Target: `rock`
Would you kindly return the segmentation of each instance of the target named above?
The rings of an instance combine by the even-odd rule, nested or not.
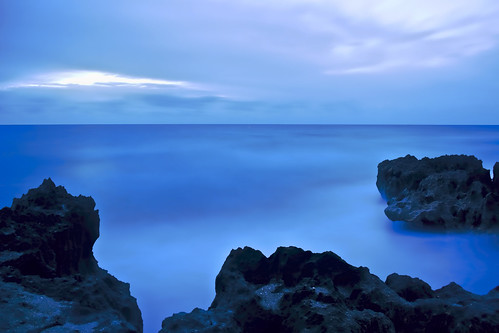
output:
[[[14,199],[11,208],[0,209],[0,308],[2,313],[10,313],[0,319],[0,332],[66,332],[70,331],[91,332],[142,332],[142,317],[135,298],[130,295],[129,285],[118,280],[99,267],[92,251],[93,245],[99,236],[99,216],[93,198],[81,196],[75,197],[71,195],[61,186],[55,186],[51,179],[45,179],[40,187],[30,190],[19,199]]]
[[[412,302],[418,299],[430,298],[434,297],[434,293],[429,285],[425,282],[417,278],[413,278],[409,276],[405,275],[401,275],[394,273],[387,277],[385,283],[400,296],[410,302]]]
[[[441,229],[482,230],[490,231],[499,229],[499,182],[496,176],[499,172],[499,164],[494,165],[494,180],[491,179],[489,170],[483,168],[482,162],[473,156],[459,155],[447,155],[435,158],[424,158],[420,160],[413,156],[408,155],[394,160],[385,160],[378,165],[378,174],[376,184],[383,198],[387,201],[386,216],[393,221],[405,221],[416,227]]]
[[[493,171],[493,179],[494,191],[495,193],[499,193],[499,162],[497,162],[494,164]]]
[[[216,297],[208,310],[196,309],[190,313],[181,313],[165,319],[160,332],[182,333],[193,332],[205,333],[226,332],[238,333],[269,332],[499,332],[499,286],[486,295],[480,296],[465,291],[455,283],[435,291],[419,279],[393,274],[388,277],[386,284],[366,268],[351,266],[333,252],[314,253],[293,247],[280,247],[268,258],[259,251],[246,247],[232,250],[216,279]]]

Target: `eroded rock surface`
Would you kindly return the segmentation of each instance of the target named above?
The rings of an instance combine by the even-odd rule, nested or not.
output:
[[[393,221],[405,221],[417,227],[425,227],[445,229],[482,230],[499,230],[499,162],[493,167],[494,177],[491,179],[489,170],[483,168],[482,162],[473,156],[459,155],[447,155],[435,158],[424,158],[420,160],[413,156],[408,155],[394,160],[385,160],[378,165],[377,187],[388,205],[385,211],[386,216]]]
[[[196,309],[190,313],[179,313],[163,320],[161,333],[200,332],[204,333],[227,332],[235,333],[298,332],[499,332],[499,288],[495,288],[488,295],[480,296],[467,292],[454,283],[434,291],[422,280],[395,274],[390,275],[385,283],[369,272],[368,268],[351,266],[334,253],[328,252],[319,254],[293,247],[279,248],[268,259],[259,251],[247,247],[232,250],[216,279],[216,296],[209,310]]]
[[[99,218],[93,198],[83,196],[73,197],[61,186],[57,186],[49,179],[45,179],[40,187],[30,190],[19,199],[14,199],[11,208],[0,209],[0,310],[2,314],[0,318],[0,332],[7,332],[142,332],[142,323],[141,314],[135,299],[130,294],[129,285],[118,280],[98,266],[92,251],[93,245],[99,236]]]

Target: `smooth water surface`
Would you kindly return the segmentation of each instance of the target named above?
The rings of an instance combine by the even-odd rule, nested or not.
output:
[[[63,185],[73,195],[91,195],[95,200],[101,216],[101,235],[94,248],[99,264],[121,280],[131,283],[131,289],[143,313],[146,333],[160,330],[161,320],[175,312],[190,311],[195,307],[207,308],[214,296],[215,277],[231,249],[244,246],[254,247],[269,255],[279,246],[293,245],[317,252],[331,250],[352,264],[366,266],[383,280],[392,272],[420,277],[435,289],[454,281],[471,291],[483,294],[499,284],[499,235],[479,234],[435,234],[408,231],[387,219],[383,212],[385,205],[375,186],[378,162],[408,154],[433,157],[445,154],[473,154],[484,161],[484,166],[489,169],[499,160],[499,126],[361,126],[129,125],[109,126],[0,126],[1,206],[10,206],[12,199],[39,185],[44,178],[51,177],[57,185]]]

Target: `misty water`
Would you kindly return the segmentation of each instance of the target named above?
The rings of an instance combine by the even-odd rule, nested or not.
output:
[[[146,333],[160,330],[161,320],[175,312],[190,311],[195,307],[207,308],[214,297],[215,277],[232,248],[252,246],[269,256],[279,246],[293,245],[316,252],[333,251],[351,264],[366,266],[383,280],[392,272],[420,277],[436,289],[454,281],[471,291],[483,294],[499,284],[499,235],[468,233],[427,233],[406,230],[402,224],[389,221],[382,212],[386,206],[376,187],[377,164],[381,161],[411,154],[419,158],[426,156],[433,157],[445,154],[473,154],[483,161],[488,170],[499,160],[499,126],[325,126],[165,125],[116,125],[112,126],[0,126],[1,206],[10,206],[12,199],[39,185],[44,178],[51,177],[57,185],[63,185],[73,195],[91,195],[95,200],[101,216],[101,234],[93,250],[100,265],[121,280],[129,282],[143,314]]]

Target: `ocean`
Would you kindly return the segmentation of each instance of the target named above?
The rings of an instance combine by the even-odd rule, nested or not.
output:
[[[382,212],[386,206],[376,187],[377,163],[410,154],[419,158],[453,154],[471,154],[483,160],[484,167],[490,170],[499,158],[499,126],[359,126],[325,125],[47,125],[43,126],[0,126],[0,206],[10,206],[12,199],[41,184],[42,180],[49,177],[58,185],[62,185],[73,195],[89,195],[95,199],[101,218],[101,235],[93,249],[99,265],[121,280],[130,283],[132,295],[136,297],[143,314],[145,332],[158,332],[163,318],[180,311],[190,312],[195,307],[208,308],[215,295],[215,278],[230,250],[238,247],[251,246],[270,256],[278,246],[296,246],[316,252],[333,251],[354,266],[366,266],[383,280],[393,272],[421,278],[435,289],[454,281],[472,292],[484,294],[499,284],[499,235],[474,233],[434,233],[409,231],[399,222],[390,222]]]

